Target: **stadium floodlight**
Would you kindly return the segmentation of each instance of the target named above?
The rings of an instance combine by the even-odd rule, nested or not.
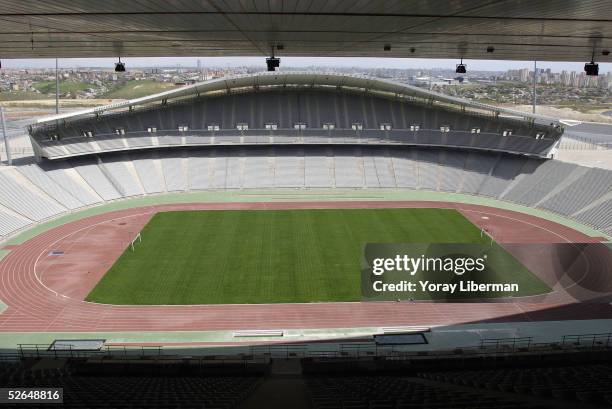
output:
[[[584,70],[587,76],[598,76],[599,69],[598,64],[597,65],[592,59],[590,63],[586,63],[584,67]]]
[[[271,56],[267,58],[266,59],[267,71],[275,71],[280,65],[280,59],[275,57],[274,52],[274,46],[272,46],[271,49]],[[283,49],[284,47],[280,48]]]
[[[594,62],[595,50],[593,50],[591,59],[590,63],[585,63],[584,70],[587,76],[598,76],[599,69],[598,64]]]
[[[266,58],[267,70],[268,71],[275,71],[280,65],[280,59],[275,57],[268,57],[270,58]]]
[[[462,57],[459,65],[458,63],[456,66],[456,73],[461,74],[465,74],[466,72],[466,66],[463,62]]]
[[[115,72],[125,72],[125,65],[121,60],[119,56],[119,60],[116,64],[115,62]]]

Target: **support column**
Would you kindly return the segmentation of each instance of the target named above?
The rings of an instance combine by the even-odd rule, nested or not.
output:
[[[534,61],[534,68],[533,87],[533,106],[532,111],[534,115],[536,113],[537,95],[536,87],[537,81],[537,61]]]
[[[59,114],[59,75],[58,64],[58,60],[57,57],[55,61],[56,65],[55,69],[56,89],[56,110],[55,108],[56,114]]]
[[[3,132],[4,145],[5,145],[7,160],[9,166],[12,165],[12,160],[11,156],[10,147],[7,130],[5,121],[4,108],[0,106],[0,121]]]

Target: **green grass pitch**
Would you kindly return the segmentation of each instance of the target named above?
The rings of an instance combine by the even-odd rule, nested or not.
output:
[[[362,249],[365,242],[382,243],[485,243],[489,239],[481,237],[480,230],[455,210],[443,209],[326,209],[316,210],[190,211],[157,213],[142,230],[142,243],[137,243],[134,251],[127,249],[87,297],[88,301],[112,304],[192,304],[357,301],[361,299],[361,269]],[[546,285],[508,254],[507,264],[513,272],[511,277],[500,276],[495,279],[522,283],[520,296],[551,291]],[[414,298],[430,298],[425,293]]]

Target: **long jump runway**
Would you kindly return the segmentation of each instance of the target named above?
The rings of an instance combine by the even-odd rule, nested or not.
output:
[[[156,212],[175,210],[220,210],[326,208],[419,208],[428,207],[457,209],[476,225],[483,228],[499,243],[532,243],[536,246],[545,243],[598,243],[600,239],[591,237],[559,224],[521,213],[484,206],[444,202],[408,201],[329,201],[325,202],[215,203],[177,204],[135,208],[100,214],[53,228],[17,246],[12,246],[9,253],[0,262],[0,298],[8,307],[0,316],[0,332],[99,332],[122,331],[195,331],[217,330],[336,328],[396,326],[432,326],[495,321],[525,321],[612,318],[612,308],[609,303],[576,303],[574,298],[561,288],[549,295],[485,303],[377,302],[231,305],[155,306],[130,306],[95,304],[84,301],[85,297],[147,222]],[[589,281],[611,286],[612,280],[598,273],[598,277],[589,277]],[[538,262],[536,258],[529,267],[533,270]]]

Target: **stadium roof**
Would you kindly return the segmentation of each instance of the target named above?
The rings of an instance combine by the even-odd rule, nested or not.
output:
[[[351,0],[271,1],[267,0],[209,1],[181,0],[119,1],[61,0],[51,1],[20,0],[0,0],[0,58],[148,56],[264,56],[269,54],[272,46],[278,47],[277,56],[348,56],[527,60],[588,61],[594,51],[596,61],[612,62],[612,2],[608,0],[548,0],[544,1],[504,0],[497,1],[485,0],[457,1]]]
[[[300,72],[264,72],[252,74],[229,76],[198,83],[148,96],[125,101],[38,119],[36,125],[53,124],[59,120],[66,121],[89,117],[97,114],[159,102],[212,93],[225,92],[241,89],[256,89],[260,87],[287,86],[327,86],[361,90],[365,92],[373,92],[406,97],[418,98],[422,100],[445,104],[485,112],[491,114],[517,118],[549,125],[553,122],[558,125],[558,121],[542,116],[489,105],[447,95],[395,81],[360,75],[352,75],[336,73]]]

